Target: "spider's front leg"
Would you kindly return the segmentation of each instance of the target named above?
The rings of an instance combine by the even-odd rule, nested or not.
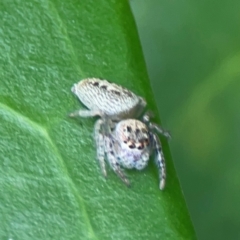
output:
[[[159,177],[160,181],[159,186],[160,190],[163,190],[165,186],[166,182],[166,167],[164,155],[162,149],[161,143],[157,135],[156,134],[152,134],[152,140],[153,150],[155,154],[155,161],[159,170]]]
[[[158,133],[162,135],[168,139],[171,139],[171,134],[166,130],[160,126],[156,124],[151,122],[150,119],[154,115],[150,112],[148,112],[144,114],[142,119],[143,121],[149,128],[150,129],[157,132]]]
[[[116,153],[116,149],[113,148],[118,147],[117,144],[114,139],[111,135],[105,137],[105,143],[107,158],[110,165],[110,166],[113,170],[121,179],[128,187],[130,184],[129,180],[127,178],[121,168],[119,163],[117,159]]]

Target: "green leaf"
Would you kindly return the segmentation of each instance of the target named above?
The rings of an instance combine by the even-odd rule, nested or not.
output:
[[[2,21],[0,31],[1,64],[0,99],[0,147],[1,177],[0,186],[1,190],[0,201],[0,239],[114,239],[196,239],[165,140],[162,141],[166,155],[168,171],[167,187],[162,193],[158,188],[158,174],[153,162],[142,172],[126,171],[133,186],[128,189],[108,167],[108,180],[103,178],[95,158],[95,150],[92,136],[94,119],[69,119],[68,113],[82,107],[70,91],[71,86],[81,79],[88,77],[101,77],[120,84],[146,98],[150,109],[157,113],[150,86],[134,21],[127,1],[73,1],[38,1],[28,0],[15,2],[5,0],[1,2],[0,17]]]

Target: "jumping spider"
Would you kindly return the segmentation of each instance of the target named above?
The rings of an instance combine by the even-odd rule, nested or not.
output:
[[[97,120],[94,127],[94,138],[96,143],[97,153],[97,158],[100,164],[103,175],[107,175],[105,164],[105,154],[110,166],[126,185],[129,185],[129,181],[122,170],[120,166],[130,169],[134,168],[140,170],[146,167],[152,153],[154,153],[156,163],[159,170],[159,176],[160,180],[159,187],[161,190],[165,188],[166,170],[165,161],[162,149],[161,143],[156,133],[159,133],[170,139],[170,134],[166,131],[156,124],[150,122],[150,114],[144,114],[141,121],[136,119],[141,115],[146,105],[146,103],[144,99],[136,95],[127,89],[113,83],[95,78],[87,78],[73,85],[71,90],[89,110],[79,110],[70,114],[71,117],[79,116],[86,117],[100,116],[100,119]]]

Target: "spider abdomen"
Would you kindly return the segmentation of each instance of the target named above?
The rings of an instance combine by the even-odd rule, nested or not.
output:
[[[124,118],[134,117],[142,112],[146,104],[145,100],[127,89],[120,86],[116,84],[108,82],[107,80],[102,80],[95,78],[87,78],[73,85],[72,91],[87,108],[101,111],[104,115],[112,116],[123,119]]]

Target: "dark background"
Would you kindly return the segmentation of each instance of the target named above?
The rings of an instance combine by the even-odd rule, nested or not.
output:
[[[171,131],[173,136],[170,146],[175,165],[196,231],[199,240],[211,240],[240,239],[240,196],[239,192],[240,182],[240,96],[240,0],[220,1],[209,0],[195,1],[132,0],[131,4],[138,28],[150,78],[159,110],[163,126]]]

